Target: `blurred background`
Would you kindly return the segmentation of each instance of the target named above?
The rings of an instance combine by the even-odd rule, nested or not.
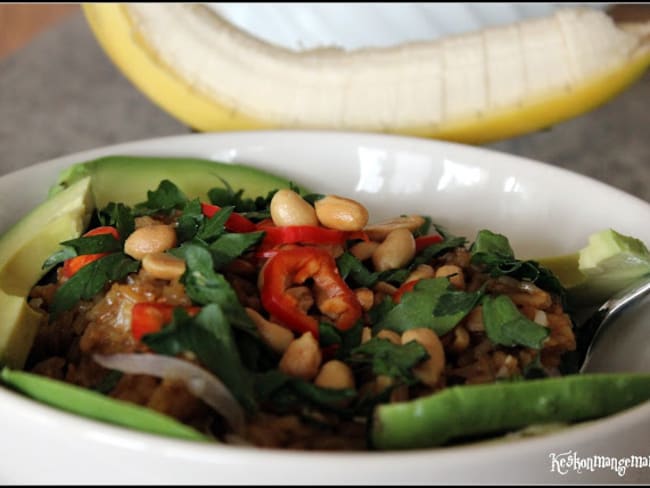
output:
[[[22,167],[77,151],[128,141],[191,132],[188,128],[161,110],[131,84],[108,59],[91,33],[78,4],[0,4],[0,175]],[[486,145],[490,148],[542,161],[593,177],[650,202],[650,70],[640,80],[614,99],[595,110],[546,130]],[[612,4],[606,11],[617,21],[650,20],[650,4]]]

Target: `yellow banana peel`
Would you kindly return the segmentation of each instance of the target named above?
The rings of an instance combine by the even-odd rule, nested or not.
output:
[[[194,88],[179,72],[162,60],[136,26],[124,4],[84,4],[83,9],[87,20],[99,43],[113,62],[133,84],[168,113],[193,129],[204,132],[216,131],[291,128],[349,129],[349,127],[333,126],[307,127],[268,120],[245,113],[235,105],[229,106]],[[640,77],[650,64],[650,43],[646,34],[643,44],[631,55],[605,71],[559,90],[530,95],[515,105],[484,111],[479,111],[438,123],[413,126],[384,126],[379,130],[375,127],[358,127],[354,129],[426,137],[475,144],[499,140],[543,129],[591,110],[611,99]]]

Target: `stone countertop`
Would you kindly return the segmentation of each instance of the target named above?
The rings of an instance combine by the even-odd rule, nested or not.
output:
[[[154,105],[127,80],[108,59],[94,39],[81,13],[72,16],[34,39],[29,45],[0,62],[0,175],[39,162],[82,150],[135,140],[191,132],[188,128]],[[593,111],[547,130],[491,144],[485,147],[550,163],[600,180],[650,202],[650,71],[643,78],[613,100]]]

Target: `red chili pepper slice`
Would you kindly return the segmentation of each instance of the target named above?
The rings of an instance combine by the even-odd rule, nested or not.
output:
[[[416,253],[420,252],[427,247],[433,244],[441,242],[443,240],[441,236],[436,234],[422,236],[415,238]]]
[[[64,261],[62,272],[66,278],[70,278],[82,268],[87,265],[111,253],[104,252],[104,253],[87,254],[73,257]],[[120,239],[119,233],[115,227],[109,226],[101,226],[88,231],[83,236],[85,237],[106,234],[111,234],[116,240]]]
[[[142,302],[138,302],[132,307],[131,318],[131,331],[134,338],[139,341],[143,335],[160,331],[163,325],[172,321],[173,315],[173,311],[177,306],[164,303]],[[187,311],[190,316],[194,316],[200,311],[200,307],[192,306],[181,307]]]
[[[397,291],[393,294],[392,299],[394,303],[400,303],[403,295],[405,293],[412,291],[416,284],[420,280],[414,279],[403,284],[399,287]]]
[[[258,257],[269,257],[276,254],[276,247],[281,245],[298,243],[303,244],[334,245],[343,245],[348,240],[358,239],[363,240],[370,240],[364,231],[343,231],[317,226],[306,225],[302,226],[283,226],[279,227],[272,225],[272,222],[265,221],[264,224],[258,223],[258,230],[264,230],[265,236],[257,251]]]
[[[241,233],[253,232],[257,229],[256,225],[250,220],[239,213],[233,212],[226,221],[225,226],[226,229],[232,232]],[[222,208],[219,206],[205,203],[201,203],[202,212],[206,217],[210,218]]]
[[[303,283],[312,278],[316,304],[322,313],[334,319],[335,326],[342,331],[352,327],[362,315],[361,306],[355,294],[348,286],[340,275],[333,257],[328,251],[314,247],[297,247],[280,251],[268,260],[263,271],[263,284],[261,293],[262,303],[266,310],[289,329],[301,333],[310,332],[317,340],[319,336],[318,321],[300,309],[297,299],[285,291],[292,286]]]

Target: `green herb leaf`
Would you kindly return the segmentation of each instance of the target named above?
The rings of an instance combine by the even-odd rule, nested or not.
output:
[[[325,322],[319,322],[319,344],[322,348],[327,347],[333,345],[341,344],[342,342],[341,332],[333,324]]]
[[[391,305],[392,301],[386,302],[381,305],[383,316],[378,317],[373,329],[374,333],[382,329],[390,329],[400,333],[413,328],[424,327],[430,328],[440,336],[452,330],[478,303],[483,294],[483,290],[470,293],[455,289],[450,283],[448,277],[419,280],[412,290],[403,294],[400,303]]]
[[[504,294],[496,297],[485,296],[482,301],[482,311],[485,328],[488,338],[494,343],[510,347],[520,345],[536,349],[541,349],[543,342],[549,334],[549,329],[534,322],[522,315],[510,298]]]
[[[209,246],[213,260],[215,269],[220,270],[236,258],[242,255],[243,253],[256,244],[262,239],[264,232],[237,233],[226,233],[220,237]]]
[[[68,259],[77,256],[77,252],[73,248],[69,247],[63,247],[63,248],[49,256],[43,264],[41,269],[48,269],[63,262]]]
[[[69,247],[75,250],[77,255],[93,254],[96,253],[122,251],[122,243],[116,239],[110,233],[77,238],[61,242],[61,245]]]
[[[56,317],[62,312],[73,307],[81,300],[89,300],[102,290],[107,283],[120,280],[139,269],[140,262],[133,259],[120,252],[110,254],[90,263],[83,267],[57,289],[50,310],[51,317]]]
[[[184,351],[190,351],[196,355],[200,361],[222,381],[248,412],[254,411],[256,407],[253,392],[252,375],[243,366],[228,316],[219,305],[212,303],[203,307],[195,317],[191,317],[181,308],[176,308],[173,313],[173,320],[159,332],[143,336],[142,341],[158,353],[175,356]]]
[[[244,214],[247,218],[259,220],[270,217],[269,207],[270,202],[277,189],[271,190],[266,197],[259,196],[255,198],[243,198],[243,189],[234,192],[228,182],[222,179],[225,188],[213,188],[208,193],[208,197],[211,203],[222,207],[229,206],[233,206],[236,212]],[[298,189],[294,184],[289,182],[290,189],[297,191]]]
[[[176,231],[179,243],[191,240],[197,233],[205,218],[202,212],[201,204],[198,198],[187,202],[183,207],[181,215],[178,220]]]
[[[185,243],[179,247],[169,251],[173,255],[183,258],[186,263],[186,271],[181,280],[185,286],[186,292],[193,302],[204,305],[214,303],[220,305],[232,325],[247,332],[255,337],[259,337],[256,328],[240,303],[235,292],[224,276],[214,271],[213,259],[210,251],[204,246],[191,241]]]
[[[218,238],[225,233],[225,224],[228,219],[234,210],[234,206],[225,206],[218,211],[210,218],[206,219],[197,233],[197,238],[209,243]]]
[[[98,217],[101,225],[115,227],[120,235],[120,238],[123,242],[135,229],[135,220],[131,208],[121,203],[110,202],[106,207],[98,212]]]
[[[376,337],[373,338],[361,345],[355,348],[351,352],[350,361],[359,364],[369,364],[372,370],[375,375],[386,375],[396,379],[407,384],[414,384],[417,382],[411,370],[415,365],[429,357],[424,347],[415,340],[403,345],[394,344],[388,340]]]
[[[411,265],[411,268],[415,267],[420,264],[424,264],[428,263],[438,256],[446,252],[465,245],[466,241],[465,237],[445,237],[442,233],[441,235],[444,239],[443,241],[429,245],[418,254]]]
[[[255,389],[259,403],[271,405],[274,410],[283,412],[294,411],[304,404],[342,412],[347,401],[356,397],[356,391],[352,389],[334,389],[322,388],[298,378],[289,376],[277,370],[271,370],[256,376],[255,381]]]
[[[379,273],[370,272],[363,264],[363,263],[350,253],[346,251],[337,258],[336,261],[339,272],[345,281],[349,279],[356,285],[364,287],[371,287],[379,280]]]
[[[507,238],[503,235],[485,229],[479,231],[474,242],[470,247],[470,252],[473,260],[477,262],[485,262],[492,259],[514,258],[514,253]]]
[[[504,275],[510,276],[516,279],[530,281],[543,290],[553,293],[559,296],[564,306],[566,306],[566,291],[558,279],[551,271],[532,260],[521,261],[515,258],[513,251],[506,237],[487,230],[481,230],[477,235],[476,239],[470,248],[472,264],[485,266],[488,273],[493,277]]]
[[[169,214],[172,210],[183,208],[188,199],[182,191],[173,183],[166,179],[161,182],[156,190],[147,192],[147,200],[143,202],[139,203],[134,206],[134,213],[137,215],[150,215],[160,213]]]

